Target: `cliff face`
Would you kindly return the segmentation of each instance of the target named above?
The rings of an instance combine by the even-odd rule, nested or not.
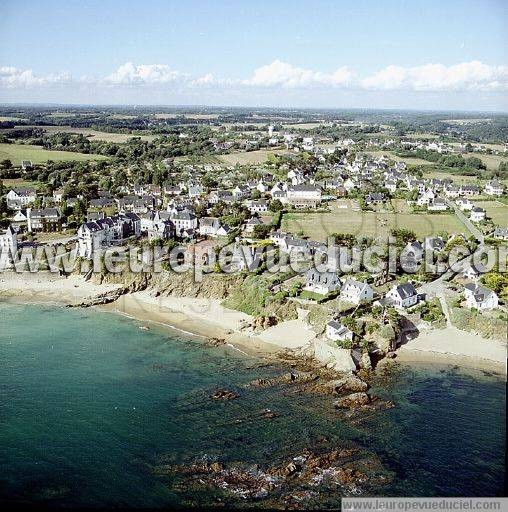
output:
[[[201,282],[196,282],[192,273],[163,272],[155,274],[134,274],[129,272],[114,274],[107,273],[94,275],[92,279],[98,283],[119,284],[123,286],[116,295],[144,290],[158,296],[167,296],[216,299],[222,301],[224,306],[265,320],[270,317],[275,322],[297,318],[296,303],[288,302],[272,293],[269,282],[261,276],[236,274],[232,275],[211,273],[203,276]]]
[[[148,273],[133,273],[127,272],[114,274],[110,273],[100,274],[93,275],[92,279],[99,284],[107,283],[110,284],[119,284],[123,285],[126,293],[138,291],[147,289],[156,294],[164,296],[199,297],[205,298],[224,299],[236,289],[240,286],[243,280],[240,276],[232,276],[212,274],[204,276],[202,282],[196,282],[192,273],[184,273],[180,274],[172,272],[164,271],[156,274]]]

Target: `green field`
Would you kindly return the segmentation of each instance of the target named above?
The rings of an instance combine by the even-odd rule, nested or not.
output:
[[[174,159],[175,163],[178,163],[184,165],[222,165],[223,163],[218,156],[212,155],[192,155],[188,156],[179,156]]]
[[[268,155],[273,154],[287,154],[287,151],[283,150],[255,150],[257,151],[233,153],[219,156],[223,163],[230,165],[240,164],[242,165],[255,164],[260,164],[266,162]]]
[[[508,227],[508,206],[500,202],[496,201],[475,201],[474,204],[486,210],[487,216],[491,218],[495,224],[504,227]]]
[[[396,155],[390,151],[366,151],[362,153],[376,157],[385,156],[390,159],[394,161],[400,161],[404,162],[409,165],[431,165],[434,163],[429,161],[417,158],[409,157],[400,157]]]
[[[9,159],[15,165],[20,165],[22,160],[29,160],[35,164],[45,163],[49,160],[58,161],[82,161],[91,160],[108,159],[105,156],[72,152],[46,150],[38,146],[18,144],[0,144],[0,160]]]
[[[4,116],[0,116],[0,122],[8,122],[12,121],[13,122],[20,121],[23,119],[16,117]]]
[[[297,129],[308,130],[324,126],[324,123],[318,122],[309,122],[307,123],[306,123],[283,124],[283,128],[286,129]]]
[[[475,157],[480,158],[487,167],[487,169],[492,170],[496,170],[499,168],[499,164],[504,161],[508,163],[508,156],[500,156],[494,155],[482,154],[471,152],[472,153],[467,153],[463,155],[466,158],[471,157]]]
[[[296,233],[303,232],[303,235],[315,240],[324,241],[334,232],[352,233],[357,236],[386,237],[392,228],[406,228],[412,230],[420,237],[435,235],[445,230],[448,234],[464,232],[465,228],[453,213],[441,214],[388,213],[377,213],[348,210],[326,213],[288,213],[283,216],[281,230],[287,232]]]
[[[36,188],[40,185],[40,183],[35,181],[31,181],[25,180],[21,178],[4,178],[0,180],[4,186],[11,188],[17,187]]]
[[[91,141],[97,141],[117,143],[124,143],[134,138],[139,138],[143,140],[151,141],[155,139],[156,135],[138,135],[119,133],[112,133],[99,131],[87,128],[65,126],[27,126],[23,128],[42,128],[46,134],[51,135],[58,133],[81,134],[87,137]]]

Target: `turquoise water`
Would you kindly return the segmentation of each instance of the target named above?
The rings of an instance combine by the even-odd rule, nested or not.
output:
[[[180,504],[180,497],[170,491],[168,477],[156,476],[152,469],[161,459],[168,463],[183,463],[205,455],[222,459],[266,463],[281,460],[324,437],[333,442],[355,442],[378,455],[387,469],[396,473],[394,484],[384,490],[387,495],[432,495],[495,496],[503,492],[505,431],[504,382],[494,375],[464,374],[450,367],[401,367],[386,379],[380,379],[373,391],[396,402],[397,407],[354,424],[339,418],[330,408],[330,398],[292,394],[281,388],[247,389],[242,385],[256,378],[278,375],[281,369],[270,366],[259,368],[254,359],[227,348],[205,348],[200,340],[163,330],[141,331],[137,322],[108,313],[37,305],[4,304],[0,304],[0,498],[18,502],[73,506],[133,506],[154,507]],[[218,386],[238,391],[241,398],[228,402],[210,401],[210,395]],[[259,412],[267,407],[280,413],[280,417],[270,421],[258,421]]]

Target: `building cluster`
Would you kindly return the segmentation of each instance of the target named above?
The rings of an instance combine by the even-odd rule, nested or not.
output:
[[[392,164],[386,156],[374,157],[359,153],[351,160],[342,152],[330,162],[325,156],[338,148],[346,150],[355,144],[351,139],[336,140],[334,148],[325,148],[313,137],[296,137],[289,133],[278,133],[270,126],[267,144],[296,152],[305,151],[313,154],[319,163],[318,167],[308,168],[287,162],[279,166],[276,171],[268,166],[261,166],[243,176],[235,167],[215,164],[183,165],[180,173],[166,184],[127,184],[114,191],[100,190],[92,198],[70,197],[61,189],[54,190],[50,197],[42,197],[32,188],[14,187],[6,195],[7,206],[13,213],[9,229],[0,236],[2,254],[17,252],[19,233],[58,232],[68,227],[68,212],[81,203],[86,207],[86,219],[76,228],[78,255],[85,259],[110,247],[126,245],[133,240],[175,240],[190,244],[193,259],[203,265],[213,264],[208,255],[215,239],[227,239],[236,243],[231,265],[241,269],[246,268],[238,250],[240,244],[249,244],[255,238],[268,238],[284,252],[310,258],[327,250],[322,242],[301,238],[294,233],[283,233],[271,224],[270,213],[281,210],[330,211],[328,206],[339,198],[349,197],[361,204],[357,207],[372,210],[384,209],[393,197],[404,198],[417,214],[422,210],[437,213],[456,209],[467,213],[472,223],[480,224],[486,220],[486,211],[472,201],[482,195],[497,199],[506,192],[499,180],[488,180],[483,187],[473,184],[456,184],[452,179],[418,178],[403,161]],[[304,290],[319,295],[336,294],[342,301],[355,305],[370,303],[406,310],[419,304],[421,297],[413,283],[397,283],[384,294],[377,293],[372,279],[362,279],[330,269],[322,272],[312,269],[305,274]],[[426,239],[410,241],[402,251],[402,258],[407,268],[417,269],[426,251],[440,253],[447,242],[438,236]],[[497,295],[475,282],[465,287],[465,300],[468,307],[484,310],[497,307]],[[326,332],[329,338],[335,340],[350,340],[353,332],[335,319],[327,325]],[[401,141],[402,146],[445,153],[450,148],[438,142],[418,143]],[[491,236],[501,240],[508,240],[508,227],[494,226]],[[216,151],[228,151],[232,147],[218,139],[212,142]],[[233,221],[241,211],[241,221]],[[256,141],[246,142],[253,147]]]

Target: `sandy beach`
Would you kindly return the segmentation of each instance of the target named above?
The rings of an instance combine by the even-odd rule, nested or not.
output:
[[[223,307],[219,300],[187,297],[156,297],[147,290],[123,296],[118,300],[99,308],[135,318],[148,326],[151,322],[188,333],[209,338],[220,338],[243,352],[260,355],[271,355],[283,349],[302,349],[311,343],[316,334],[304,319],[286,321],[260,332],[254,332],[250,326],[253,320],[250,315]],[[494,367],[506,374],[506,344],[459,330],[452,326],[439,330],[422,330],[418,337],[405,343],[397,351],[397,359],[402,362],[438,362],[486,369]],[[100,294],[115,290],[120,285],[98,285],[79,276],[62,277],[48,272],[35,274],[6,272],[0,274],[0,297],[23,302],[53,302],[61,304],[77,304]]]
[[[55,302],[65,304],[75,304],[103,293],[110,292],[119,287],[119,285],[100,285],[96,284],[91,281],[85,281],[82,276],[72,275],[67,277],[63,277],[51,272],[43,272],[33,273],[25,272],[21,273],[11,272],[0,272],[0,298],[4,297],[16,299],[18,297],[25,302]]]
[[[118,312],[148,323],[153,322],[170,327],[175,327],[183,331],[207,337],[213,337],[225,339],[230,344],[246,352],[261,355],[272,354],[286,348],[301,348],[307,345],[316,336],[304,320],[295,320],[284,322],[269,328],[260,333],[254,333],[250,327],[253,317],[244,313],[226,308],[221,305],[219,300],[183,297],[155,297],[148,292],[144,291],[123,296],[113,303],[100,307],[106,310]]]
[[[507,350],[506,344],[496,340],[486,339],[478,335],[462,331],[451,325],[443,329],[423,330],[416,338],[409,341],[397,349],[397,359],[402,362],[442,362],[485,369],[495,369],[506,374]]]

